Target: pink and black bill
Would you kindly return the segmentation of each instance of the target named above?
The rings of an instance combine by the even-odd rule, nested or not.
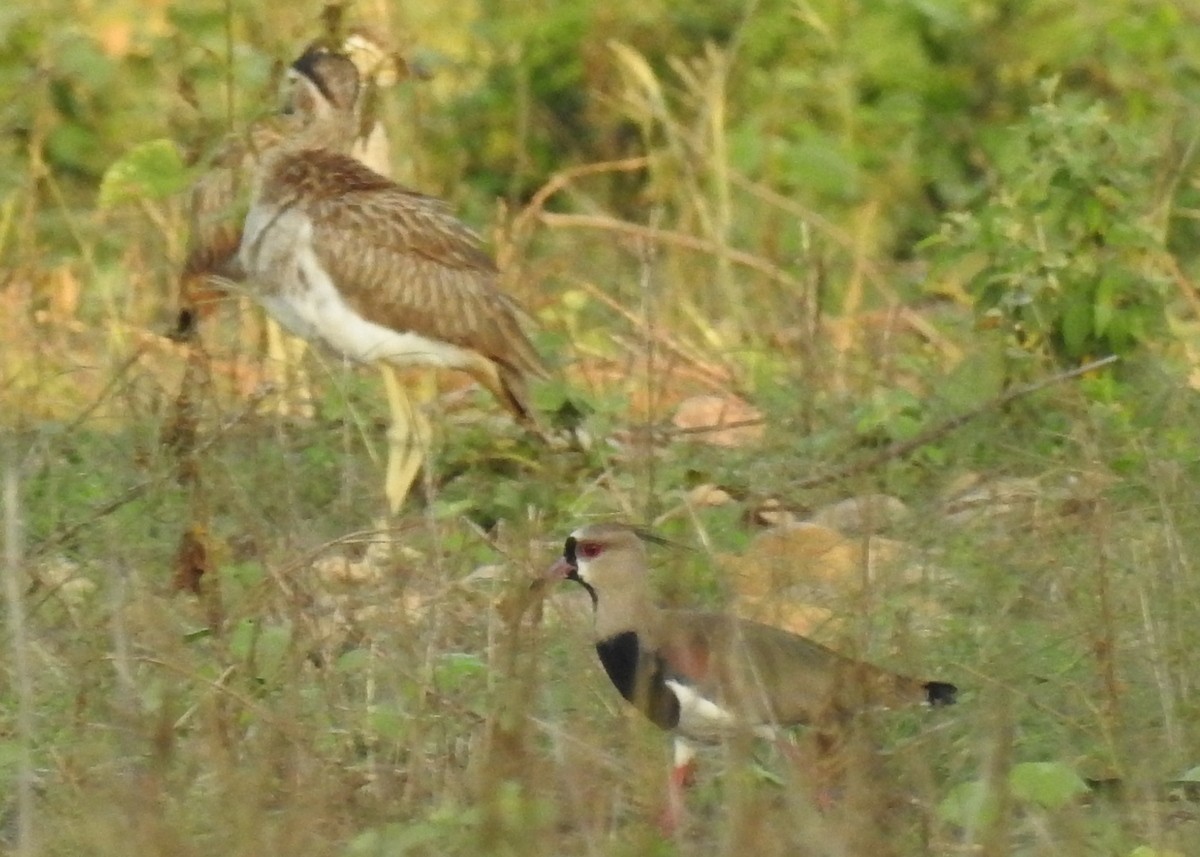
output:
[[[599,555],[602,549],[599,543],[587,541],[581,542],[572,535],[566,539],[563,554],[550,568],[544,576],[548,579],[567,579],[579,583],[588,591],[594,606],[599,602],[595,589],[578,575],[578,562],[580,554],[586,559],[591,559]]]

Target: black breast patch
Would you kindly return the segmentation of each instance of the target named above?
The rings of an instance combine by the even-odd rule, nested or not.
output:
[[[626,631],[600,641],[596,645],[597,653],[610,679],[622,695],[660,728],[673,729],[678,725],[680,714],[679,700],[666,684],[667,673],[665,663],[656,653],[642,651],[637,633],[633,631]]]

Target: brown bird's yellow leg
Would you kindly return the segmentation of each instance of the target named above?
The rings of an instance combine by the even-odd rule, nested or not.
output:
[[[385,384],[392,422],[388,432],[389,452],[385,486],[385,493],[391,514],[396,514],[402,506],[410,491],[422,464],[428,457],[431,438],[430,424],[419,404],[401,381],[395,368],[386,364],[381,364],[381,370]]]
[[[272,381],[279,381],[279,396],[275,410],[279,416],[298,416],[308,418],[313,416],[313,395],[310,380],[303,366],[303,358],[308,346],[305,340],[288,335],[275,320],[267,316],[266,321],[267,348]]]

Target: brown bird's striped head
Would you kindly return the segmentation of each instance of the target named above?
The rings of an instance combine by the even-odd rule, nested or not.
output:
[[[323,119],[352,112],[357,102],[360,88],[359,70],[348,56],[317,46],[310,46],[292,65],[287,73],[288,89],[285,112],[293,114],[306,123],[314,119]]]

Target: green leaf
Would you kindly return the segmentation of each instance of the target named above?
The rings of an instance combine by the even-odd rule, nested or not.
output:
[[[266,623],[256,619],[245,619],[236,625],[232,630],[229,637],[230,652],[236,657],[244,661],[254,661],[250,665],[256,672],[258,678],[274,678],[284,666],[291,644],[291,626],[287,623]]]
[[[234,656],[240,659],[246,659],[251,653],[257,632],[257,621],[253,619],[244,619],[237,623],[231,630],[228,643],[230,651]]]
[[[173,141],[164,138],[144,142],[132,148],[108,167],[101,180],[97,206],[102,210],[141,198],[160,199],[178,193],[191,182],[191,172],[185,166],[179,150]]]
[[[1099,338],[1104,337],[1114,316],[1115,302],[1115,297],[1117,290],[1117,283],[1113,277],[1105,277],[1098,283],[1094,297],[1094,327],[1095,335]]]
[[[242,593],[260,583],[266,578],[266,571],[260,562],[254,561],[232,563],[222,569],[223,582],[228,581],[232,589]]]
[[[380,827],[367,829],[356,836],[348,845],[343,853],[349,857],[368,857],[372,855],[389,856],[406,854],[436,842],[442,837],[442,831],[434,824],[393,822]]]
[[[201,627],[184,633],[183,638],[185,642],[194,642],[203,639],[211,638],[213,632],[210,627]]]
[[[380,707],[369,710],[368,717],[371,729],[377,737],[392,742],[400,742],[408,733],[413,720],[411,714],[403,709],[388,707]]]
[[[1079,356],[1084,352],[1085,346],[1092,334],[1093,314],[1089,296],[1083,295],[1068,295],[1061,320],[1061,331],[1064,345],[1068,356]]]
[[[290,624],[286,623],[273,623],[265,626],[262,630],[257,642],[256,650],[257,658],[261,670],[278,671],[284,664],[291,646],[292,636]]]
[[[1182,852],[1172,849],[1161,850],[1145,845],[1141,845],[1136,847],[1130,852],[1129,857],[1184,857]]]
[[[336,659],[334,667],[337,672],[344,677],[350,677],[364,674],[371,668],[371,654],[367,649],[351,649],[339,655]]]
[[[1200,782],[1200,765],[1191,768],[1180,776],[1178,779],[1183,782]]]
[[[995,821],[999,808],[995,797],[982,780],[975,780],[955,786],[940,803],[937,809],[938,818],[961,828],[967,828],[989,825]]]
[[[855,198],[859,191],[859,179],[856,165],[842,143],[833,136],[810,132],[809,138],[787,146],[783,156],[783,169],[786,180],[792,185],[816,193],[827,194],[837,199],[848,200]]]
[[[1058,809],[1070,803],[1078,796],[1088,791],[1087,785],[1071,767],[1059,762],[1031,762],[1015,765],[1008,776],[1014,796],[1022,800],[1036,804],[1046,809]]]
[[[486,663],[476,654],[461,652],[447,652],[440,657],[434,669],[434,680],[438,687],[445,691],[452,691],[460,689],[466,685],[473,677],[485,675],[487,671]]]

